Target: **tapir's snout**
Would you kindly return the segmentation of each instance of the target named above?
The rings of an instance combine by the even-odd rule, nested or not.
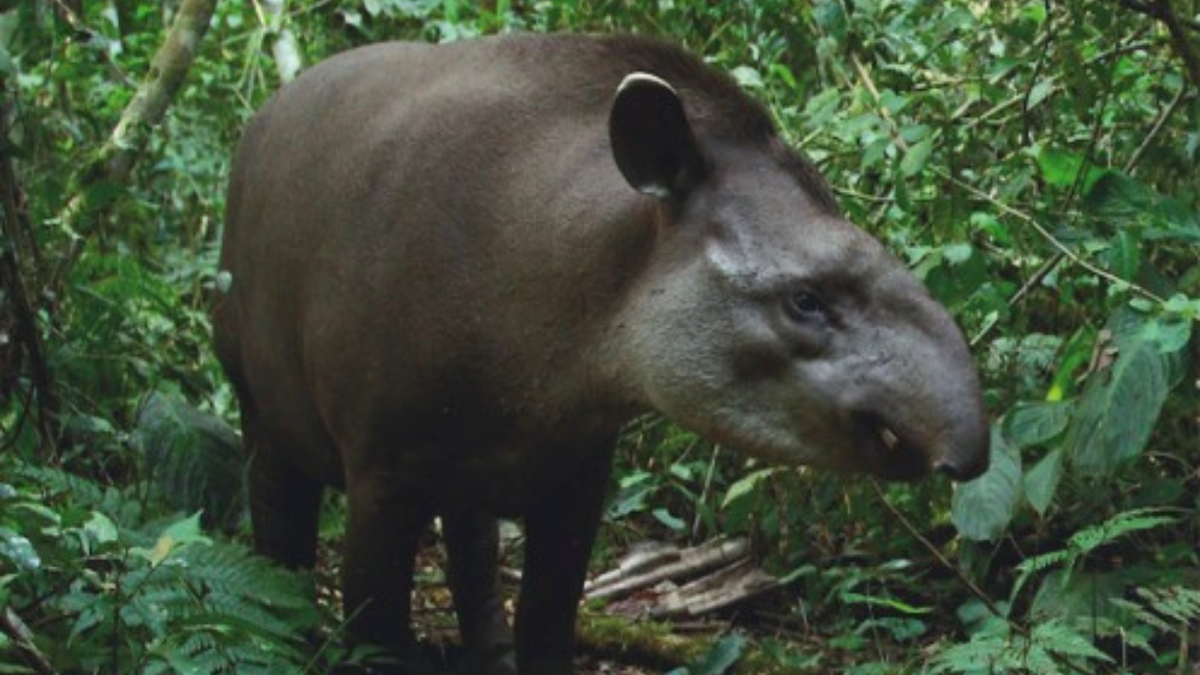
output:
[[[863,368],[853,371],[842,394],[846,406],[851,410],[852,439],[865,470],[890,480],[914,480],[935,471],[961,482],[975,479],[988,469],[990,446],[990,425],[975,364],[963,336],[945,310],[915,288],[905,312],[892,319],[892,330],[867,333],[874,341],[857,349],[872,356],[863,360]]]
[[[934,471],[960,482],[972,480],[987,471],[989,454],[989,431],[985,416],[978,409],[964,410],[922,407],[914,416],[907,415],[903,405],[895,405],[885,414],[873,411],[854,413],[855,443],[870,472],[889,480],[916,480]],[[938,424],[938,418],[946,419],[947,424]],[[967,406],[978,408],[963,400]]]
[[[985,473],[989,465],[990,442],[986,424],[979,428],[970,429],[943,451],[933,462],[933,469],[948,476],[955,481],[964,482],[972,480]]]

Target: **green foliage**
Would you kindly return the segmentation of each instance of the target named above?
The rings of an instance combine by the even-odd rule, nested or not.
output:
[[[179,397],[154,392],[148,397],[139,412],[133,440],[141,452],[151,475],[145,477],[157,487],[158,497],[175,509],[183,511],[202,511],[206,526],[235,530],[246,511],[243,451],[236,433],[220,419],[197,411]]]
[[[34,607],[56,619],[40,634],[39,644],[53,663],[70,672],[298,673],[313,667],[306,640],[320,625],[309,578],[281,570],[239,546],[209,538],[201,532],[199,514],[172,520],[147,519],[137,496],[90,483],[76,476],[49,470],[38,470],[7,460],[0,460],[16,484],[3,486],[0,513],[0,603],[19,612]]]
[[[936,655],[928,672],[932,674],[951,673],[966,675],[982,675],[1000,672],[1016,675],[1063,675],[1074,672],[1094,672],[1104,664],[1113,662],[1112,658],[1095,647],[1087,637],[1061,622],[1048,621],[1038,625],[1029,635],[1009,636],[1004,623],[989,624],[989,628],[974,635],[969,642],[952,647]]]

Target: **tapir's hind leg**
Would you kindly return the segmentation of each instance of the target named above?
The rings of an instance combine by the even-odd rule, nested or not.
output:
[[[243,414],[244,439],[250,454],[249,482],[250,506],[256,551],[290,568],[311,568],[315,565],[319,511],[322,494],[322,484],[303,473],[288,460],[285,453],[256,428],[252,415],[244,405]]]
[[[476,512],[461,512],[443,515],[444,534],[449,562],[448,573],[468,664],[462,671],[487,675],[516,675],[512,633],[505,620],[498,573],[498,524],[496,518]]]
[[[410,621],[410,607],[413,584],[414,559],[420,538],[432,516],[426,504],[398,495],[393,481],[382,472],[364,472],[347,475],[348,514],[343,566],[344,611],[352,634],[358,640],[390,648],[404,661],[413,658],[416,652]]]

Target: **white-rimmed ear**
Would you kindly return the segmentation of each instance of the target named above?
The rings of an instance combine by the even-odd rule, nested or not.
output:
[[[673,87],[665,81],[649,73],[635,72],[626,76],[617,89],[609,116],[609,133],[613,156],[617,166],[629,184],[639,192],[660,198],[681,199],[703,178],[706,170],[694,133],[687,119],[682,103]]]

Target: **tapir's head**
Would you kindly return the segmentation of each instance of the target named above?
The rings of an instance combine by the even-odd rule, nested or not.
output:
[[[614,99],[609,122],[613,159],[631,187],[656,201],[658,233],[651,259],[620,324],[621,350],[639,376],[639,396],[656,409],[718,442],[771,461],[865,472],[889,478],[913,478],[936,468],[961,481],[975,477],[987,467],[989,433],[974,364],[964,339],[945,309],[931,298],[921,283],[874,239],[840,216],[824,183],[810,165],[771,134],[741,139],[706,135],[703,124],[690,124],[685,104],[670,85],[655,76],[637,73],[625,78]]]

